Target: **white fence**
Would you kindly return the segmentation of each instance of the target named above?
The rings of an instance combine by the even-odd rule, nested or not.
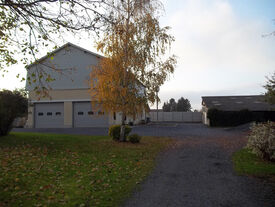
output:
[[[158,122],[156,121],[162,122],[166,121],[169,122],[186,122],[197,123],[202,122],[202,113],[198,112],[150,112],[150,120],[153,121]]]

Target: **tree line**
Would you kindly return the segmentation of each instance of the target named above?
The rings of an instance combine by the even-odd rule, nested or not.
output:
[[[162,108],[164,112],[168,112],[177,111],[186,112],[191,111],[192,108],[190,102],[186,97],[186,99],[182,97],[176,102],[174,98],[171,98],[169,101],[165,102],[164,103]]]

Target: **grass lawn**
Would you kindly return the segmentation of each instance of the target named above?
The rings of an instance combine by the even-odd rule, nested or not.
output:
[[[275,163],[270,162],[262,160],[262,159],[257,157],[256,155],[252,153],[247,149],[243,149],[234,153],[233,158],[234,168],[237,173],[243,175],[248,175],[262,177],[275,177]]]
[[[116,143],[106,136],[83,136],[28,133],[13,133],[4,137],[0,137],[0,207],[5,206],[79,206],[117,206],[128,196],[134,188],[152,169],[154,165],[154,160],[159,152],[172,143],[172,139],[164,138],[159,139],[150,137],[143,137],[140,144],[122,143]]]

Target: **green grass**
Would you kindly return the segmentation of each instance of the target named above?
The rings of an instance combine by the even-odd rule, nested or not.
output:
[[[233,158],[234,168],[237,173],[241,175],[247,175],[261,177],[274,177],[275,175],[275,163],[271,162],[265,161],[258,157],[250,151],[245,148],[239,151],[238,151],[233,154]]]
[[[29,133],[13,133],[4,137],[0,137],[0,206],[111,206],[117,206],[127,197],[128,197],[136,185],[152,170],[157,154],[171,143],[171,139],[165,138],[158,139],[150,137],[143,137],[140,144],[122,143],[118,143],[105,136],[81,136]]]

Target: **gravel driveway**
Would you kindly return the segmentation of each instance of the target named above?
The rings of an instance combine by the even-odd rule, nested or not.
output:
[[[166,152],[159,158],[157,166],[149,177],[140,185],[129,199],[125,202],[124,207],[218,207],[275,207],[275,194],[271,185],[262,180],[250,177],[238,176],[233,172],[231,157],[232,153],[243,146],[246,142],[246,138],[242,132],[234,130],[230,131],[224,130],[226,132],[221,136],[212,136],[201,137],[203,136],[178,137],[178,141],[176,146]]]

